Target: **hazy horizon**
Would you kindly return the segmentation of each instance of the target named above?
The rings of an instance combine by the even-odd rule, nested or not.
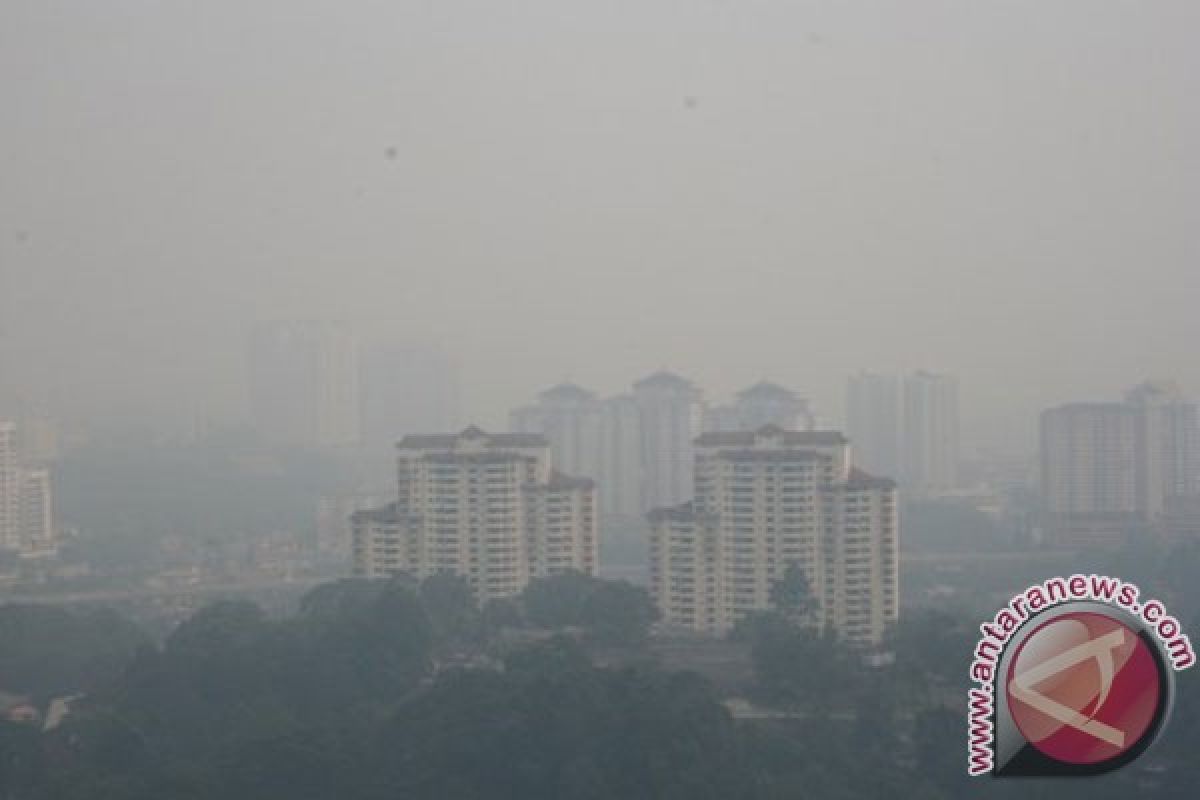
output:
[[[564,378],[606,395],[663,366],[691,378],[716,402],[765,376],[810,397],[822,418],[841,419],[844,377],[856,370],[953,372],[960,377],[965,441],[1030,449],[1037,411],[1068,400],[1113,398],[1144,377],[1171,378],[1200,393],[1200,360],[1196,359],[1200,188],[1197,26],[1200,8],[1190,2],[1104,3],[805,2],[491,3],[70,3],[12,0],[0,12],[0,343],[0,400],[101,417],[197,415],[235,421],[244,413],[245,334],[255,320],[316,316],[354,321],[364,337],[439,345],[461,363],[463,418],[500,429],[507,411]]]

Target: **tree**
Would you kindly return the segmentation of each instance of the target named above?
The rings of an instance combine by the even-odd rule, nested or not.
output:
[[[439,639],[469,639],[477,636],[480,629],[480,613],[472,591],[465,578],[449,572],[440,572],[426,578],[420,585],[420,599],[430,620],[435,636]]]
[[[773,582],[770,589],[770,600],[773,606],[791,621],[798,623],[806,620],[819,609],[819,604],[812,592],[806,572],[797,562],[789,562],[782,578]]]
[[[91,691],[116,679],[133,659],[138,649],[150,642],[145,632],[110,610],[72,611],[45,605],[10,604],[0,606],[0,691],[30,694],[40,705],[53,696]]]
[[[605,581],[573,571],[536,580],[530,583],[521,597],[526,617],[534,624],[549,628],[582,627],[597,641],[612,644],[635,644],[644,639],[651,623],[658,617],[658,611],[645,590],[624,581]]]

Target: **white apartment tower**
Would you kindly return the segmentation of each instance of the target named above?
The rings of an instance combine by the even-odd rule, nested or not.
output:
[[[594,394],[572,383],[562,383],[540,393],[537,404],[516,409],[510,415],[510,430],[519,433],[541,433],[550,443],[554,465],[568,474],[596,479],[600,472],[600,431],[601,417],[599,404]]]
[[[603,514],[636,517],[646,511],[642,479],[642,419],[638,404],[632,395],[625,394],[605,399],[599,405],[599,472],[597,476],[600,508]]]
[[[0,420],[0,549],[15,551],[21,549],[21,514],[20,510],[21,478],[18,460],[18,445],[16,424],[12,422]]]
[[[1129,392],[1124,403],[1074,403],[1047,410],[1041,416],[1041,484],[1047,533],[1051,542],[1061,546],[1110,545],[1120,543],[1136,531],[1160,524],[1171,509],[1188,506],[1200,492],[1197,485],[1198,427],[1196,406],[1171,383],[1143,383]]]
[[[50,473],[48,469],[23,465],[19,457],[17,426],[11,422],[0,421],[0,549],[27,555],[41,555],[55,552],[56,541]]]
[[[958,381],[952,376],[918,372],[905,378],[903,388],[903,406],[901,468],[902,484],[906,491],[916,496],[936,495],[956,488],[959,451]]]
[[[733,405],[711,407],[704,412],[704,428],[705,432],[724,431],[753,431],[767,425],[773,425],[789,430],[813,430],[814,419],[807,401],[785,387],[766,381],[760,382],[738,393]]]
[[[20,490],[21,550],[28,555],[40,555],[53,554],[57,547],[56,530],[54,526],[52,486],[49,470],[44,468],[22,469],[20,476]]]
[[[848,378],[846,392],[846,431],[853,444],[856,462],[863,468],[876,474],[896,476],[901,474],[901,413],[900,384],[896,376],[861,372]]]
[[[383,508],[352,515],[354,572],[357,577],[375,578],[405,573],[421,578],[440,572],[451,572],[466,577],[480,603],[520,593],[532,578],[573,570],[594,575],[598,558],[594,483],[589,479],[570,477],[554,471],[547,441],[542,435],[525,433],[490,434],[471,426],[460,433],[406,436],[397,446],[398,501]]]
[[[1135,416],[1128,405],[1117,403],[1074,403],[1047,410],[1040,417],[1041,483],[1047,533],[1052,544],[1068,547],[1092,544],[1111,545],[1122,541],[1139,519]]]
[[[642,470],[643,504],[648,508],[674,506],[692,498],[692,442],[699,430],[700,418],[700,393],[695,386],[683,378],[665,371],[659,371],[635,383],[633,396],[639,412],[642,444]]]
[[[692,503],[651,511],[651,590],[666,622],[714,634],[724,634],[749,612],[770,608],[770,589],[792,563],[802,567],[820,608],[819,617],[850,644],[877,645],[898,616],[898,514],[894,482],[870,476],[851,466],[848,441],[839,432],[790,432],[771,425],[754,432],[709,432],[696,439],[695,479],[696,497]]]
[[[1198,425],[1196,404],[1184,395],[1176,384],[1168,382],[1145,382],[1129,391],[1125,401],[1134,413],[1136,459],[1138,464],[1137,497],[1139,511],[1148,519],[1159,518],[1171,498],[1195,496],[1200,490],[1198,483],[1198,450],[1200,431]]]

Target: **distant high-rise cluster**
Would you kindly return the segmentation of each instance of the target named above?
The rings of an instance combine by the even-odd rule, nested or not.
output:
[[[763,381],[737,394],[734,404],[703,408],[701,392],[690,382],[672,373],[661,370],[634,383],[631,393],[604,399],[571,383],[561,384],[541,393],[536,404],[516,409],[510,415],[510,430],[545,434],[554,451],[555,462],[571,473],[595,478],[601,486],[601,511],[606,514],[637,516],[655,508],[677,505],[692,498],[693,440],[700,431],[752,431],[769,424],[790,430],[810,430],[814,423],[807,401],[782,386]]]
[[[1041,416],[1041,480],[1047,538],[1058,546],[1107,545],[1119,543],[1136,530],[1164,524],[1194,506],[1200,490],[1200,437],[1196,404],[1182,394],[1173,383],[1145,383],[1128,392],[1124,402],[1074,403],[1047,410]]]
[[[704,431],[753,431],[767,425],[774,425],[786,430],[801,431],[814,429],[815,421],[807,401],[785,387],[766,381],[760,382],[738,393],[733,404],[710,407],[704,412]]]
[[[422,577],[446,570],[466,576],[481,601],[516,594],[531,578],[572,568],[592,573],[597,568],[597,512],[645,517],[650,523],[651,589],[667,623],[721,635],[750,612],[773,607],[773,588],[796,566],[807,580],[818,612],[811,617],[856,645],[878,645],[897,617],[898,519],[895,482],[852,467],[849,440],[839,432],[815,431],[807,402],[783,387],[764,381],[738,394],[733,404],[703,411],[699,389],[681,377],[662,370],[634,383],[630,393],[606,399],[568,382],[543,391],[534,404],[510,412],[511,434],[488,434],[474,427],[457,434],[406,435],[398,446],[398,502],[352,515],[355,574],[371,578],[406,572]],[[710,430],[699,434],[701,420]]]
[[[53,553],[57,545],[53,509],[51,480],[48,468],[23,463],[20,452],[17,424],[0,420],[0,550],[12,551],[25,555],[37,555]]]
[[[959,434],[958,386],[955,377],[920,371],[900,379],[895,376],[865,373],[855,375],[848,379],[846,401],[846,429],[855,447],[856,462],[876,473],[899,476],[901,488],[912,497],[934,497],[958,488]]]
[[[701,411],[699,390],[687,380],[663,370],[636,382],[631,393],[603,399],[573,384],[561,384],[540,394],[537,404],[514,410],[509,416],[512,431],[544,434],[554,450],[555,462],[574,474],[595,478],[606,488],[601,497],[603,513],[636,516],[655,506],[680,503],[691,497],[692,440],[698,431]]]
[[[383,508],[355,513],[352,518],[354,574],[370,578],[406,573],[423,578],[443,571],[465,576],[480,603],[520,593],[532,578],[574,570],[594,575],[597,564],[596,491],[592,480],[569,476],[556,471],[546,438],[536,433],[490,434],[472,426],[458,434],[408,435],[397,446],[398,501]]]
[[[818,608],[817,617],[848,642],[863,645],[879,644],[898,613],[898,517],[895,486],[891,480],[873,477],[851,466],[848,440],[837,432],[791,431],[768,425],[755,432],[708,432],[696,439],[695,499],[688,504],[651,511],[651,590],[666,622],[718,634],[726,632],[748,613],[772,607],[772,588],[794,564],[802,570]]]
[[[250,353],[251,404],[257,430],[271,443],[311,446],[342,446],[360,442],[360,416],[358,356],[354,334],[348,324],[322,321],[285,321],[259,324],[253,332]]]
[[[343,447],[365,443],[392,444],[406,434],[423,431],[452,429],[459,424],[459,388],[457,368],[452,358],[437,347],[387,342],[360,343],[352,325],[342,322],[304,320],[259,323],[252,334],[249,351],[251,408],[256,429],[269,443],[313,447]]]

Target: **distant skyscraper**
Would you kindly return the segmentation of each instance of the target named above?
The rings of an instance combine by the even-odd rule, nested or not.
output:
[[[601,417],[599,404],[594,394],[572,383],[562,383],[540,393],[537,404],[514,410],[510,415],[510,429],[514,432],[537,433],[544,434],[550,443],[555,464],[569,474],[596,479],[600,473],[600,432]]]
[[[45,468],[29,468],[21,471],[20,478],[20,549],[25,553],[31,555],[51,554],[57,549],[57,539],[53,513],[53,500],[51,479],[49,470]]]
[[[32,555],[54,552],[56,542],[50,473],[47,469],[21,464],[18,452],[19,447],[18,428],[13,422],[0,421],[0,549]]]
[[[458,434],[409,435],[398,444],[398,501],[384,508],[356,513],[352,518],[355,575],[370,578],[409,573],[420,579],[445,570],[465,577],[479,602],[519,594],[532,578],[574,570],[595,574],[598,550],[594,486],[591,480],[567,476],[554,470],[548,442],[539,434],[508,433],[491,435],[471,426]]]
[[[18,442],[16,425],[12,422],[0,420],[0,549],[13,550],[21,550],[21,478],[18,460]]]
[[[690,382],[669,372],[659,371],[635,383],[633,396],[638,408],[641,424],[643,479],[643,503],[649,508],[673,506],[692,498],[692,442],[700,427],[700,392]]]
[[[457,369],[452,359],[438,349],[410,346],[381,345],[368,348],[362,356],[361,369],[364,441],[373,445],[391,448],[404,436],[416,432],[432,430],[452,430],[459,424],[459,409],[460,395]]]
[[[1129,392],[1124,403],[1076,403],[1045,411],[1041,421],[1042,493],[1046,511],[1046,528],[1051,542],[1065,546],[1118,543],[1134,532],[1152,525],[1174,530],[1196,505],[1199,436],[1196,405],[1171,383],[1143,383]]]
[[[356,343],[350,327],[340,323],[313,321],[261,323],[254,331],[251,346],[251,390],[252,408],[257,429],[268,440],[276,443],[315,446],[355,445],[360,439],[359,380]]]
[[[730,406],[718,406],[707,409],[704,415],[704,431],[753,431],[767,425],[774,425],[787,430],[797,431],[810,430],[814,427],[814,420],[807,401],[788,389],[773,383],[762,381],[738,393],[735,403]]]
[[[1045,525],[1050,542],[1058,546],[1109,545],[1122,541],[1138,521],[1136,418],[1129,406],[1117,403],[1075,403],[1048,410],[1041,415],[1040,434],[1042,495],[1046,514]]]
[[[819,607],[816,617],[852,644],[879,644],[898,614],[898,515],[894,482],[867,475],[851,466],[847,439],[837,432],[788,432],[770,425],[755,432],[709,432],[696,439],[695,501],[651,512],[651,590],[666,622],[723,635],[750,612],[771,608],[771,589],[792,564],[800,568]]]
[[[599,472],[597,479],[601,512],[612,515],[637,516],[648,510],[644,498],[642,476],[642,420],[638,404],[632,395],[626,394],[605,399],[599,405]]]
[[[1135,417],[1135,442],[1138,471],[1137,480],[1138,507],[1144,518],[1153,519],[1162,514],[1169,498],[1196,495],[1200,488],[1197,484],[1199,432],[1196,403],[1185,397],[1177,385],[1167,382],[1145,382],[1127,393],[1126,403],[1133,409]]]
[[[901,418],[901,404],[899,382],[895,376],[867,373],[863,372],[848,378],[846,396],[846,430],[851,442],[855,463],[876,474],[900,476]]]
[[[905,378],[903,392],[902,451],[902,488],[916,496],[933,495],[955,489],[957,484],[959,432],[958,391],[956,378],[950,376],[919,372]]]

